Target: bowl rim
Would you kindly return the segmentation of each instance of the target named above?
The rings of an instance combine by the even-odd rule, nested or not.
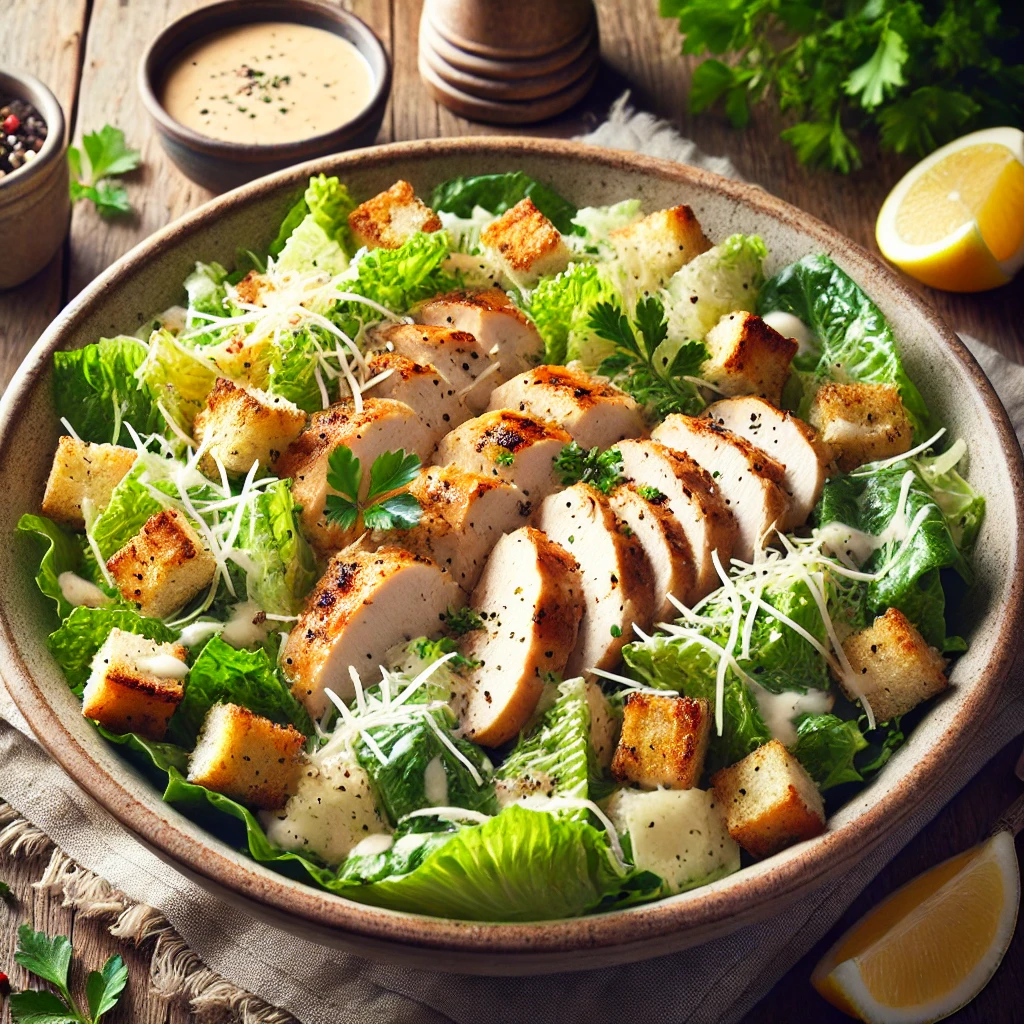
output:
[[[372,121],[378,108],[386,102],[390,92],[392,75],[391,62],[382,42],[365,21],[344,8],[314,0],[220,0],[215,3],[188,12],[167,25],[149,44],[139,60],[136,82],[144,107],[163,133],[191,150],[237,162],[269,162],[304,158],[311,149],[320,154],[356,134]],[[327,131],[282,143],[242,143],[216,139],[189,128],[170,116],[160,99],[157,88],[159,78],[183,47],[172,47],[166,54],[162,53],[176,33],[213,21],[226,21],[210,32],[240,25],[275,17],[305,25],[304,15],[326,18],[336,25],[348,25],[361,37],[379,63],[379,69],[367,58],[375,82],[369,101],[350,119]]]
[[[46,138],[36,157],[29,163],[0,179],[0,201],[5,205],[19,197],[14,194],[28,191],[21,186],[33,179],[49,173],[62,158],[66,145],[66,124],[62,107],[53,92],[36,76],[16,69],[0,67],[0,89],[10,90],[14,98],[21,99],[35,107],[44,120],[47,130]]]
[[[10,694],[46,750],[93,797],[131,831],[192,874],[265,907],[275,920],[286,919],[333,942],[358,941],[362,950],[454,953],[458,967],[480,973],[531,973],[643,959],[685,947],[687,931],[700,928],[700,942],[728,933],[786,905],[807,890],[810,877],[817,886],[849,869],[895,829],[952,769],[952,760],[941,752],[950,743],[966,745],[982,726],[1012,666],[1024,617],[1024,574],[1013,573],[992,639],[988,659],[945,731],[943,742],[926,751],[906,778],[860,816],[808,843],[797,855],[722,888],[718,884],[629,909],[578,918],[532,923],[478,923],[422,916],[360,904],[292,880],[255,861],[232,859],[226,844],[207,834],[197,839],[171,814],[171,822],[138,799],[73,738],[29,672],[12,631],[4,596],[0,594],[0,654]],[[103,303],[107,289],[120,275],[174,247],[223,212],[324,171],[342,176],[350,169],[388,166],[394,159],[484,153],[509,161],[528,156],[568,159],[596,169],[624,169],[718,193],[809,235],[826,250],[841,255],[855,278],[874,273],[944,340],[994,425],[1015,496],[1006,511],[1015,516],[1014,551],[1024,547],[1024,466],[1021,449],[1006,412],[973,355],[936,313],[875,256],[822,222],[759,188],[673,161],[569,141],[502,136],[479,136],[395,143],[320,158],[258,179],[212,200],[149,237],[115,262],[66,307],[29,352],[0,402],[0,448],[70,326]],[[585,962],[552,965],[551,954],[580,955]],[[514,955],[520,970],[501,965],[495,954]]]

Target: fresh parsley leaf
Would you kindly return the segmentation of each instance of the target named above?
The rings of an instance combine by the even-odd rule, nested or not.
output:
[[[362,472],[360,462],[349,447],[340,444],[330,454],[328,458],[328,467],[327,482],[330,487],[353,502],[357,502],[361,484]]]
[[[649,485],[638,485],[636,488],[637,493],[643,498],[648,501],[654,503],[665,501],[666,495],[657,488]]]
[[[376,459],[371,467],[368,501],[407,485],[415,478],[421,467],[421,461],[415,453],[407,453],[402,449],[383,453]]]
[[[494,458],[495,463],[500,466],[512,466],[514,463],[514,453],[511,451],[505,450],[497,453]]]
[[[620,638],[622,635],[622,630],[620,626],[616,624],[612,624],[610,627],[610,635],[615,638]]]
[[[563,484],[568,485],[581,482],[589,484],[605,494],[609,493],[624,479],[621,473],[622,459],[620,451],[614,448],[601,452],[597,446],[588,450],[582,449],[575,441],[563,447],[552,463]]]
[[[115,954],[107,960],[100,971],[92,971],[88,976],[86,986],[87,999],[93,1022],[97,1021],[106,1013],[115,1007],[128,981],[128,970],[121,957]]]
[[[418,499],[408,492],[391,495],[363,512],[364,522],[367,529],[389,530],[394,529],[409,529],[417,525],[421,520],[423,511]]]
[[[51,939],[43,932],[36,932],[27,924],[20,927],[18,933],[18,944],[14,958],[17,963],[36,976],[54,985],[65,999],[72,1001],[68,989],[68,975],[72,952],[71,942],[64,936],[57,936]]]
[[[329,522],[338,525],[344,530],[353,529],[359,517],[360,511],[357,504],[337,495],[329,494],[326,499],[325,508],[325,519]]]
[[[422,508],[417,498],[408,492],[393,494],[389,493],[409,484],[418,473],[421,465],[419,457],[414,453],[407,453],[402,449],[385,452],[376,458],[370,468],[369,492],[365,501],[360,501],[359,492],[362,481],[362,468],[359,460],[347,446],[338,446],[329,454],[327,484],[339,494],[328,494],[325,506],[325,518],[347,530],[355,526],[362,514],[365,528],[379,530],[408,529],[418,524],[422,516]],[[375,498],[387,494],[391,495],[374,504],[369,504]]]
[[[9,996],[12,1024],[82,1024],[81,1018],[71,1012],[59,997],[48,991],[22,991]]]
[[[141,161],[141,152],[126,146],[124,133],[119,129],[107,124],[98,132],[88,133],[83,136],[82,142],[90,167],[92,181],[126,173],[137,168]]]
[[[651,296],[637,301],[634,318],[639,331],[643,338],[648,360],[653,360],[655,352],[660,344],[668,337],[668,326],[663,303],[658,298]]]
[[[861,106],[868,111],[882,104],[888,95],[906,83],[901,71],[908,58],[908,51],[902,36],[888,26],[882,33],[877,48],[868,61],[852,71],[844,83],[844,90],[849,96],[859,96]]]
[[[131,208],[126,187],[109,179],[137,169],[141,159],[140,151],[127,147],[123,131],[106,124],[99,132],[88,133],[83,136],[81,148],[68,146],[67,157],[71,174],[70,195],[73,202],[83,199],[90,199],[101,214],[107,216],[130,212]]]
[[[450,606],[443,617],[445,625],[450,632],[460,636],[472,631],[484,628],[484,621],[478,613],[468,606],[455,609]]]

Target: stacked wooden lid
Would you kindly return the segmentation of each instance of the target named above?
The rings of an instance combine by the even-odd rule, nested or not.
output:
[[[518,0],[513,5],[504,0],[425,0],[420,24],[419,69],[423,81],[436,100],[463,117],[498,124],[523,124],[542,120],[561,113],[582,98],[595,80],[599,61],[599,40],[593,0]]]

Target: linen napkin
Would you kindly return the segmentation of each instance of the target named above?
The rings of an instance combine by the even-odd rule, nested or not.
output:
[[[38,746],[20,714],[0,685],[0,796],[48,835],[72,860],[107,880],[131,900],[161,910],[186,943],[213,971],[272,1004],[285,1008],[306,1024],[432,1024],[441,1022],[507,1024],[619,1019],[642,1005],[647,1019],[692,1024],[728,1024],[739,1019],[825,934],[867,884],[903,848],[997,751],[1024,729],[1024,686],[1015,678],[979,738],[940,787],[925,799],[914,814],[851,872],[809,894],[776,916],[695,949],[624,967],[532,978],[485,978],[403,969],[324,947],[274,927],[254,911],[218,898],[137,840],[79,788]],[[728,160],[708,157],[664,121],[630,110],[624,98],[613,107],[608,121],[584,139],[597,145],[639,150],[737,176]],[[1009,411],[1019,438],[1024,434],[1024,370],[979,342],[965,338]]]

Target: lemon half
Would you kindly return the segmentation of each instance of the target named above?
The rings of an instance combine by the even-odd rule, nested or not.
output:
[[[889,194],[880,211],[876,225],[876,238],[882,255],[919,281],[949,291],[980,291],[1006,284],[1024,264],[1024,131],[1007,127],[973,132],[937,150],[912,168]]]

